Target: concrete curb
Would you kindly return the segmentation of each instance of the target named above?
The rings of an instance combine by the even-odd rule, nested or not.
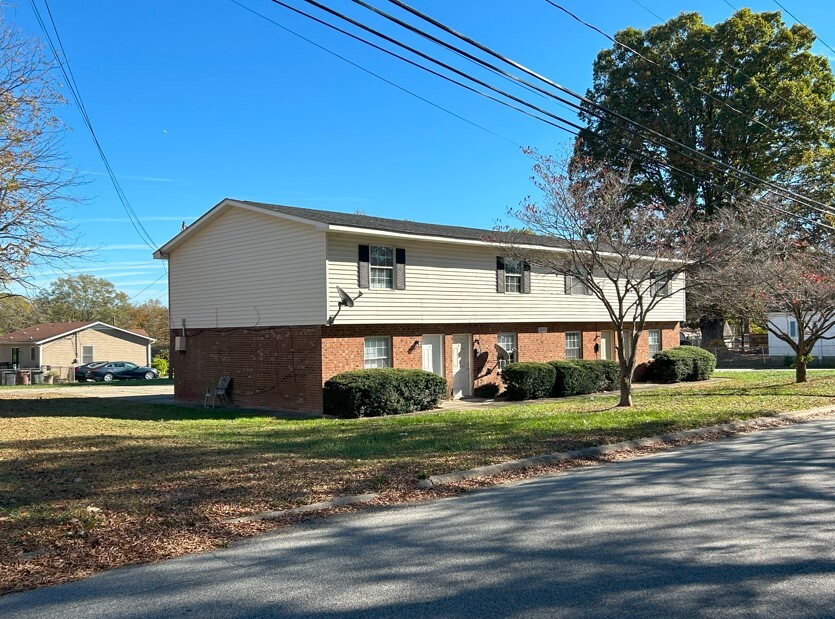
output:
[[[246,516],[223,520],[222,524],[232,524],[278,519],[284,516],[303,513],[332,508],[353,504],[368,503],[379,496],[373,492],[368,494],[338,497],[332,500],[320,502],[286,510],[262,512]]]
[[[570,451],[543,455],[434,476],[418,481],[417,488],[426,489],[475,478],[489,476],[508,471],[524,469],[552,464],[567,460],[592,458],[608,453],[658,445],[722,432],[733,432],[765,425],[776,420],[787,419],[797,419],[829,412],[835,412],[835,406],[826,406],[743,421],[692,429],[673,433]]]

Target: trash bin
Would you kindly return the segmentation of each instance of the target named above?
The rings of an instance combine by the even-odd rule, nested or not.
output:
[[[17,373],[18,385],[31,385],[31,376],[30,371],[26,370],[18,370]]]
[[[13,370],[7,370],[2,372],[2,384],[5,386],[12,386],[16,384],[16,372]]]
[[[38,385],[43,384],[43,380],[44,372],[41,370],[32,370],[31,373],[32,380],[32,384]]]

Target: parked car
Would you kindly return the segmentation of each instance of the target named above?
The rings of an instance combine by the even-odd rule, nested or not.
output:
[[[86,380],[86,373],[91,370],[102,365],[109,363],[108,361],[96,361],[75,367],[75,381],[82,382]]]
[[[116,362],[109,362],[87,371],[85,377],[89,380],[109,382],[115,379],[143,379],[150,380],[158,377],[157,371],[153,368],[145,366],[139,366],[130,362],[118,361]]]

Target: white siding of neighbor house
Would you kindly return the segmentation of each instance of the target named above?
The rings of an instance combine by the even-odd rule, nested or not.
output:
[[[185,318],[187,328],[237,327],[323,324],[326,318],[326,234],[312,226],[241,208],[232,207],[226,210],[171,251],[168,262],[170,316],[172,328],[179,328]]]
[[[769,348],[768,353],[770,357],[782,357],[787,355],[794,357],[795,353],[788,344],[778,338],[770,332],[768,334],[768,344]],[[815,344],[814,349],[811,354],[816,358],[831,357],[835,357],[835,340],[821,340]],[[788,321],[790,320],[788,314],[780,314],[776,313],[769,315],[769,321],[780,331],[787,334],[789,333]],[[835,329],[830,329],[826,335],[829,336],[835,335]]]
[[[362,244],[401,247],[406,250],[406,290],[362,289],[363,295],[352,308],[344,308],[337,319],[337,324],[408,323],[458,323],[555,321],[578,322],[609,322],[609,317],[602,303],[593,296],[564,294],[564,277],[533,269],[531,276],[531,294],[496,293],[496,256],[503,252],[494,248],[441,242],[419,241],[343,233],[328,233],[328,305],[331,316],[336,312],[338,299],[334,286],[339,285],[354,298],[358,291],[358,245]],[[655,321],[679,321],[685,318],[685,294],[682,290],[662,302],[649,318]],[[680,282],[673,282],[673,289],[680,289]]]

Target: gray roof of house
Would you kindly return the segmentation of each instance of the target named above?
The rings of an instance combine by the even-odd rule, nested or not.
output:
[[[454,239],[462,239],[496,243],[513,243],[563,248],[567,247],[567,243],[558,238],[531,234],[502,232],[493,230],[417,222],[417,221],[384,218],[365,215],[303,208],[247,201],[238,201],[246,204],[288,215],[327,224],[408,234],[444,237]]]

